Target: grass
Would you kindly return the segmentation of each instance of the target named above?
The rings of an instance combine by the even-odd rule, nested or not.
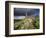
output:
[[[35,17],[37,18],[34,20],[31,18],[27,18],[19,20],[14,20],[14,30],[18,30],[25,29],[39,29],[39,17]]]

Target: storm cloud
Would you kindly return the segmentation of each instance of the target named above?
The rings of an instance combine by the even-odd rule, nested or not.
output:
[[[14,8],[14,16],[26,16],[26,12],[28,17],[29,16],[34,15],[34,16],[39,15],[40,10],[39,9],[35,9],[27,8]]]

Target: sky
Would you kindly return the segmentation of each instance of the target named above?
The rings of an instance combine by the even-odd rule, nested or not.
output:
[[[28,8],[14,8],[14,16],[26,16],[26,12],[27,14],[27,16],[31,16],[32,15],[37,16],[38,15],[39,16],[40,9],[36,9]]]

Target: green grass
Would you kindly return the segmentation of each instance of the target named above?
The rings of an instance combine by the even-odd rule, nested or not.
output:
[[[39,17],[35,17],[37,18],[34,20],[30,18],[26,18],[21,20],[14,20],[14,29],[16,30],[27,29],[39,29]]]

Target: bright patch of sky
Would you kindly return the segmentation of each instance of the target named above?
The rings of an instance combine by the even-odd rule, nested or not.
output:
[[[26,17],[24,16],[15,16],[14,19],[24,19]]]

